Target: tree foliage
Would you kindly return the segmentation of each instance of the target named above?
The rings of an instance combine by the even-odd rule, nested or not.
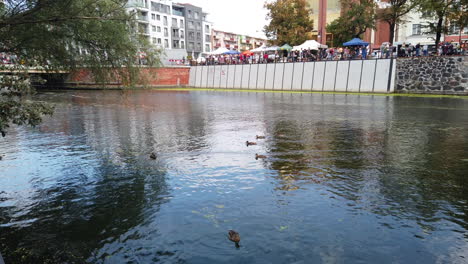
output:
[[[444,34],[449,33],[449,27],[452,25],[458,26],[462,30],[467,26],[468,20],[468,0],[418,0],[419,6],[419,11],[423,14],[423,18],[427,19],[426,33],[432,33],[436,35],[435,41],[436,47],[440,42],[443,33]]]
[[[377,14],[377,18],[382,21],[387,22],[389,26],[389,39],[392,44],[394,39],[396,26],[404,21],[404,16],[414,9],[418,3],[412,0],[389,0],[386,7],[378,9]]]
[[[362,38],[362,34],[364,34],[368,28],[375,28],[375,14],[376,6],[373,0],[359,0],[358,2],[351,0],[342,0],[341,2],[343,11],[340,17],[327,25],[327,32],[333,33],[334,45],[339,46],[353,38]]]
[[[267,18],[271,20],[269,25],[265,26],[264,31],[271,43],[276,45],[289,44],[293,46],[302,44],[307,38],[313,29],[313,19],[310,17],[311,11],[306,0],[277,0],[270,3],[266,3],[265,6],[268,10]]]
[[[71,71],[79,67],[86,67],[92,70],[96,78],[103,81],[107,78],[120,78],[125,84],[132,84],[137,78],[138,69],[135,65],[136,59],[140,51],[146,53],[149,64],[157,63],[158,51],[151,49],[146,38],[136,33],[134,14],[127,12],[127,0],[4,0],[0,5],[0,52],[15,54],[21,63],[23,68],[2,66],[0,70],[0,132],[3,134],[10,123],[35,125],[39,123],[41,115],[51,113],[51,108],[45,104],[28,102],[24,99],[30,92],[28,76],[24,71],[24,67],[38,67],[43,70],[48,71],[64,70]],[[6,72],[14,69],[14,74]],[[18,79],[14,78],[10,75],[16,75]]]

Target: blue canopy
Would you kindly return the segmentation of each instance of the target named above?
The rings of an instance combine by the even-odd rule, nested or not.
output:
[[[356,38],[352,39],[352,40],[342,44],[344,45],[342,46],[368,46],[369,44],[368,42],[362,41],[362,40],[358,38]]]
[[[229,50],[231,51],[228,51],[222,54],[227,55],[235,55],[240,54],[240,52],[233,50]]]

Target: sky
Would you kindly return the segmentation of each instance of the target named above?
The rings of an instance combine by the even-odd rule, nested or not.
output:
[[[247,35],[257,37],[264,37],[263,28],[267,23],[266,19],[267,11],[263,7],[265,0],[238,0],[234,1],[230,0],[180,0],[175,2],[188,3],[202,7],[203,11],[209,13],[207,20],[213,23],[213,28],[217,30],[226,31],[243,35]]]

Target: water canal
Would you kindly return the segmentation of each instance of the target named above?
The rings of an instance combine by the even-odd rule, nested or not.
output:
[[[467,263],[468,256],[468,100],[448,98],[418,98],[374,96],[191,91],[155,91],[121,92],[76,91],[55,93],[40,93],[38,97],[56,104],[56,113],[37,128],[16,128],[0,142],[0,154],[5,156],[0,163],[0,251],[8,263],[37,263],[48,260],[52,263],[403,263]],[[241,234],[241,246],[238,250],[227,238],[229,228]],[[257,141],[258,145],[246,147],[246,140]],[[266,159],[255,160],[255,153],[265,155]],[[255,135],[266,135],[266,140],[256,140]],[[157,153],[157,160],[150,160],[149,153]]]

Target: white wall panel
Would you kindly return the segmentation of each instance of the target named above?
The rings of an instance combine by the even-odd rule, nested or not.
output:
[[[257,90],[261,90],[265,89],[266,81],[267,77],[267,64],[259,64],[258,67],[258,75],[257,73],[258,79],[256,84],[256,88]]]
[[[386,93],[387,91],[388,82],[390,66],[390,60],[378,60],[377,70],[376,72],[375,85],[374,92],[382,92]]]
[[[351,61],[349,74],[348,83],[348,87],[347,91],[350,92],[359,92],[360,79],[362,60],[358,60],[354,61]]]
[[[195,77],[196,69],[195,67],[190,67],[189,80],[189,85],[190,87],[194,87],[195,85],[195,81],[196,75]]]
[[[283,90],[292,90],[293,75],[295,70],[296,70],[296,64],[299,64],[297,63],[287,63],[285,64],[284,65],[284,73],[283,77],[282,86]]]
[[[234,69],[234,83],[233,88],[235,89],[239,89],[241,85],[241,80],[243,76],[242,75],[242,66],[244,65],[235,65],[231,67],[235,68]]]
[[[235,70],[235,66],[233,65],[229,65],[227,68],[227,74],[228,82],[227,89],[233,89],[234,87]]]
[[[244,89],[248,89],[249,78],[250,70],[251,66],[248,64],[244,64],[243,66],[242,64],[242,69],[241,88]]]
[[[377,60],[364,60],[363,71],[361,83],[361,87],[360,91],[363,92],[372,92],[374,79],[375,67]]]
[[[266,74],[267,72],[266,77],[265,89],[270,90],[274,89],[273,88],[275,74],[275,64],[267,64],[266,69],[267,67]]]
[[[275,72],[274,80],[273,89],[278,90],[282,90],[283,88],[283,77],[284,63],[276,63],[276,70],[274,66]]]
[[[311,91],[312,89],[312,83],[314,76],[315,67],[316,63],[314,62],[306,62],[305,65],[303,81],[302,86],[302,90],[307,91]]]
[[[295,63],[294,69],[292,77],[293,78],[292,85],[292,90],[301,90],[301,87],[303,75],[304,63]]]
[[[222,88],[226,88],[227,86],[227,71],[228,66],[226,65],[222,65],[220,68],[220,79],[218,85],[217,83],[217,87]]]
[[[315,91],[322,91],[323,87],[323,81],[325,69],[325,62],[321,61],[323,62],[316,62],[314,74],[314,77],[312,90]]]
[[[345,92],[346,90],[347,78],[349,65],[350,61],[339,61],[338,65],[337,76],[336,80],[335,91],[340,92]]]
[[[199,66],[195,67],[197,68],[196,75],[197,76],[196,79],[196,87],[200,88],[202,85],[202,77],[203,67]]]
[[[213,82],[211,86],[211,87],[215,88],[219,88],[220,87],[219,85],[221,76],[221,72],[222,66],[218,66],[220,65],[214,67],[214,77]]]
[[[323,91],[334,91],[335,87],[335,82],[337,66],[338,66],[338,61],[327,61],[326,64],[326,68],[324,84]]]
[[[259,76],[258,75],[258,64],[251,64],[250,73],[250,78],[248,86],[248,89],[256,89],[257,79],[261,77]]]

